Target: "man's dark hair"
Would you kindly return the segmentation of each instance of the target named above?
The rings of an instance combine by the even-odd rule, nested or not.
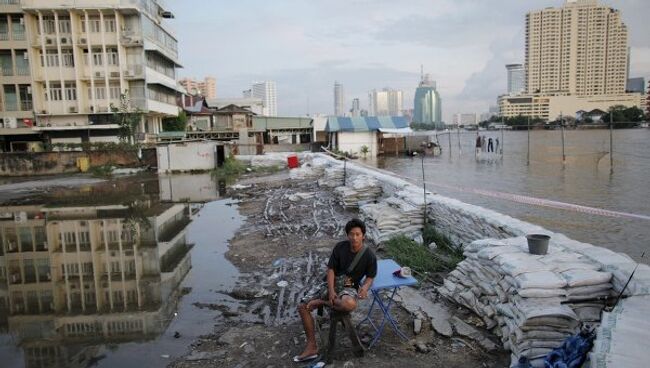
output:
[[[365,236],[366,232],[366,227],[363,221],[359,220],[361,219],[354,218],[348,222],[347,223],[345,227],[346,234],[349,234],[352,229],[355,228],[360,228],[361,231]]]

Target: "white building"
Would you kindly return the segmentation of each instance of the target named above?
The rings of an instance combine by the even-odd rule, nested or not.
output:
[[[334,116],[346,116],[345,105],[345,95],[343,85],[335,81],[334,88]]]
[[[263,100],[264,108],[262,115],[267,116],[277,116],[277,106],[276,83],[273,81],[264,81],[260,82],[253,82],[250,93],[250,97],[251,97]]]
[[[400,90],[396,90],[385,88],[380,91],[374,90],[369,93],[369,116],[402,116],[403,104],[403,92]]]
[[[214,108],[219,109],[229,105],[235,105],[242,108],[249,110],[257,115],[265,115],[264,104],[263,100],[259,98],[245,97],[241,98],[228,98],[206,99],[206,102],[210,108]]]
[[[519,94],[525,92],[525,79],[526,75],[524,66],[521,64],[506,64],[507,74],[507,93],[511,95]]]
[[[454,125],[458,126],[461,125],[475,125],[478,123],[477,119],[477,115],[474,113],[456,113],[458,114],[454,114]]]

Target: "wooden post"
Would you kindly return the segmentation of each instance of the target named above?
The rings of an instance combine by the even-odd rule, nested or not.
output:
[[[427,223],[427,219],[426,190],[425,171],[424,168],[424,155],[422,155],[421,162],[422,171],[423,187],[424,207],[424,217],[423,221],[425,227]]]

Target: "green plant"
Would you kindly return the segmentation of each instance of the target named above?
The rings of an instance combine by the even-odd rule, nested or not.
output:
[[[143,113],[137,106],[135,109],[131,106],[131,101],[127,90],[122,94],[120,96],[120,101],[119,106],[115,106],[111,103],[110,108],[113,114],[112,119],[114,123],[120,126],[120,141],[135,144],[137,141],[135,136],[138,124],[142,121]]]
[[[237,176],[243,174],[246,170],[246,166],[240,161],[236,159],[233,155],[229,155],[225,160],[222,166],[217,168],[213,172],[214,177],[220,177]]]
[[[438,260],[428,248],[418,243],[403,235],[399,235],[388,240],[385,244],[385,249],[390,258],[394,259],[400,265],[409,267],[413,270],[420,274],[425,274],[431,272],[439,272],[449,269],[444,261]]]
[[[369,153],[369,147],[367,145],[363,145],[360,150],[364,157],[364,159],[366,158],[368,153]]]
[[[450,239],[446,236],[438,232],[432,224],[426,224],[423,230],[423,237],[424,245],[428,245],[427,246],[433,242],[437,245],[437,252],[443,252],[448,255],[454,260],[459,261],[463,259],[463,252],[461,247],[454,245]]]
[[[163,121],[163,131],[185,131],[187,126],[187,121],[188,119],[186,113],[182,110],[177,117],[165,119]]]
[[[108,178],[112,176],[112,174],[113,166],[109,165],[103,165],[101,166],[95,166],[90,168],[89,171],[90,172],[92,176],[97,177],[104,178]]]

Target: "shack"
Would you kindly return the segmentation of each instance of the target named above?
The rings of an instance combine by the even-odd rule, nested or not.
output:
[[[328,117],[327,123],[325,129],[328,134],[328,147],[355,155],[363,154],[363,146],[367,147],[367,151],[366,155],[370,157],[376,157],[379,153],[383,153],[382,143],[384,143],[384,139],[391,139],[391,147],[394,152],[395,146],[400,144],[394,140],[401,140],[401,145],[403,146],[404,135],[410,132],[408,120],[404,117]]]

